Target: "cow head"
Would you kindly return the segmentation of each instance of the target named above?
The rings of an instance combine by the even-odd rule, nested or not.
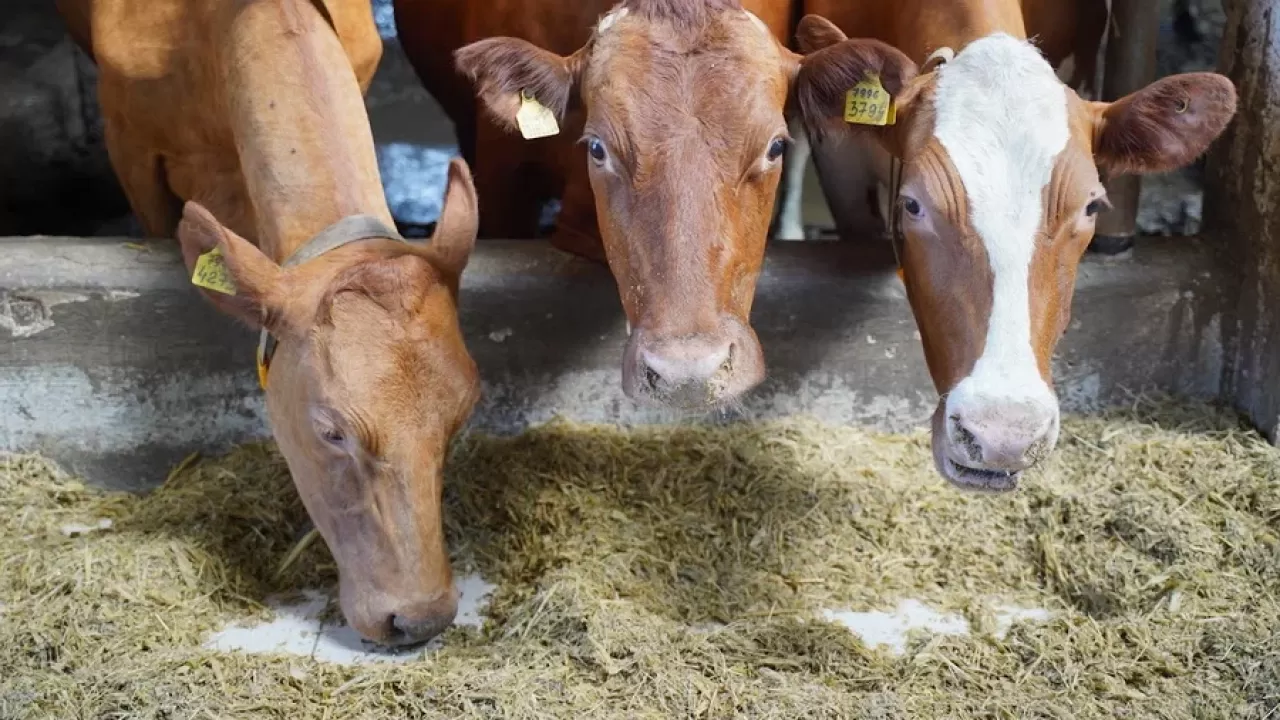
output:
[[[960,486],[998,490],[1015,488],[1020,473],[1051,453],[1060,430],[1058,402],[1052,387],[1051,358],[1058,339],[1067,328],[1077,266],[1094,233],[1095,217],[1107,202],[1100,174],[1163,173],[1194,161],[1223,130],[1235,111],[1236,92],[1227,78],[1208,72],[1167,77],[1113,103],[1087,102],[1062,83],[1035,46],[1001,33],[976,40],[931,72],[917,75],[917,66],[898,50],[849,41],[826,19],[808,15],[799,25],[800,44],[807,53],[797,83],[797,101],[808,128],[815,134],[861,134],[903,163],[897,207],[904,239],[901,258],[907,293],[923,339],[927,363],[940,398],[933,420],[933,448],[938,471]],[[897,105],[897,123],[880,127],[846,125],[841,118],[845,92],[870,72],[879,73]]]
[[[587,45],[565,58],[515,38],[489,38],[460,49],[456,56],[459,69],[474,80],[481,101],[498,123],[514,131],[523,91],[547,107],[563,122],[570,108],[586,111],[581,139],[607,259],[617,283],[631,332],[623,361],[623,386],[628,397],[689,409],[706,409],[731,401],[764,379],[763,355],[749,318],[788,135],[784,111],[798,58],[775,40],[763,23],[734,0],[625,0],[599,21]]]
[[[178,233],[188,266],[214,247],[220,248],[236,288],[235,296],[205,293],[224,310],[255,326],[262,324],[280,341],[267,374],[266,399],[273,432],[311,519],[330,547],[339,569],[341,606],[350,624],[367,638],[391,645],[423,641],[448,628],[456,613],[457,599],[442,527],[442,472],[449,442],[470,414],[479,392],[477,370],[463,343],[455,308],[458,282],[474,244],[477,222],[475,191],[465,164],[456,159],[450,168],[446,205],[429,246],[377,239],[346,245],[290,268],[282,268],[252,244],[223,226],[204,207],[188,202]]]

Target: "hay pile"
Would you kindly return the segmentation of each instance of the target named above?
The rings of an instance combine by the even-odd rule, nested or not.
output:
[[[798,717],[939,718],[1265,718],[1280,707],[1280,454],[1230,416],[1204,409],[1150,403],[1099,419],[1070,419],[1052,463],[1011,496],[961,494],[934,477],[925,436],[886,436],[801,422],[722,428],[690,427],[621,432],[559,423],[507,440],[474,436],[457,447],[449,490],[449,528],[458,564],[477,568],[497,586],[485,631],[451,629],[444,650],[409,665],[337,666],[300,659],[213,653],[198,648],[209,631],[229,620],[265,612],[260,602],[269,592],[333,583],[333,569],[322,543],[314,544],[278,579],[276,569],[305,528],[305,519],[280,458],[269,447],[247,447],[219,460],[196,463],[148,497],[102,495],[57,474],[37,458],[10,458],[0,484],[0,718],[539,718]],[[917,636],[902,657],[864,647],[847,629],[815,618],[821,608],[890,609],[906,597],[963,613],[980,632],[961,636]],[[1002,640],[989,632],[998,601],[1048,608],[1051,621],[1016,625]],[[111,529],[68,538],[63,525],[112,519]]]

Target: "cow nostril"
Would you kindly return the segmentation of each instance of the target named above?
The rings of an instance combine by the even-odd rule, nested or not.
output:
[[[645,380],[647,385],[650,390],[657,390],[661,380],[661,378],[659,374],[651,368],[645,368]]]
[[[392,629],[390,645],[409,645],[425,642],[440,634],[452,624],[452,617],[418,619],[414,619],[401,615],[392,615],[389,621]]]
[[[981,445],[972,431],[966,428],[958,415],[953,415],[951,418],[955,443],[960,446],[973,462],[982,462],[983,450]]]

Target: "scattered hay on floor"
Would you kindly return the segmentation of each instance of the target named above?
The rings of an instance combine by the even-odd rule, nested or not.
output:
[[[269,446],[254,446],[189,467],[147,497],[98,493],[60,475],[36,457],[8,457],[0,485],[0,718],[455,718],[738,717],[1265,718],[1280,706],[1280,453],[1225,413],[1150,402],[1103,418],[1067,420],[1057,455],[1013,495],[968,495],[943,484],[932,471],[925,435],[889,436],[806,423],[618,431],[556,423],[515,438],[472,437],[457,447],[449,481],[449,530],[457,559],[498,585],[484,631],[451,629],[444,649],[407,665],[336,666],[298,658],[225,654],[199,649],[211,629],[261,613],[267,593],[332,584],[335,572],[322,542],[309,547],[278,577],[276,571],[307,527],[283,463]],[[843,627],[818,619],[822,608],[889,609],[908,597],[965,615],[977,633],[915,637],[902,657],[866,647]],[[1006,636],[993,633],[993,607],[1006,602],[1050,610],[1050,621],[1016,624]]]

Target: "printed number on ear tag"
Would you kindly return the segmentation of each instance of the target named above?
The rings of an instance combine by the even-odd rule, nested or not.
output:
[[[534,139],[557,135],[559,130],[555,115],[550,109],[544,106],[526,91],[522,91],[520,105],[516,118],[522,136],[526,139]]]
[[[896,107],[889,93],[883,87],[877,74],[870,74],[847,92],[843,118],[846,123],[877,126],[892,125],[896,120]]]
[[[220,248],[216,248],[201,255],[196,262],[191,280],[192,284],[214,291],[229,295],[236,295],[236,287],[227,267]]]

